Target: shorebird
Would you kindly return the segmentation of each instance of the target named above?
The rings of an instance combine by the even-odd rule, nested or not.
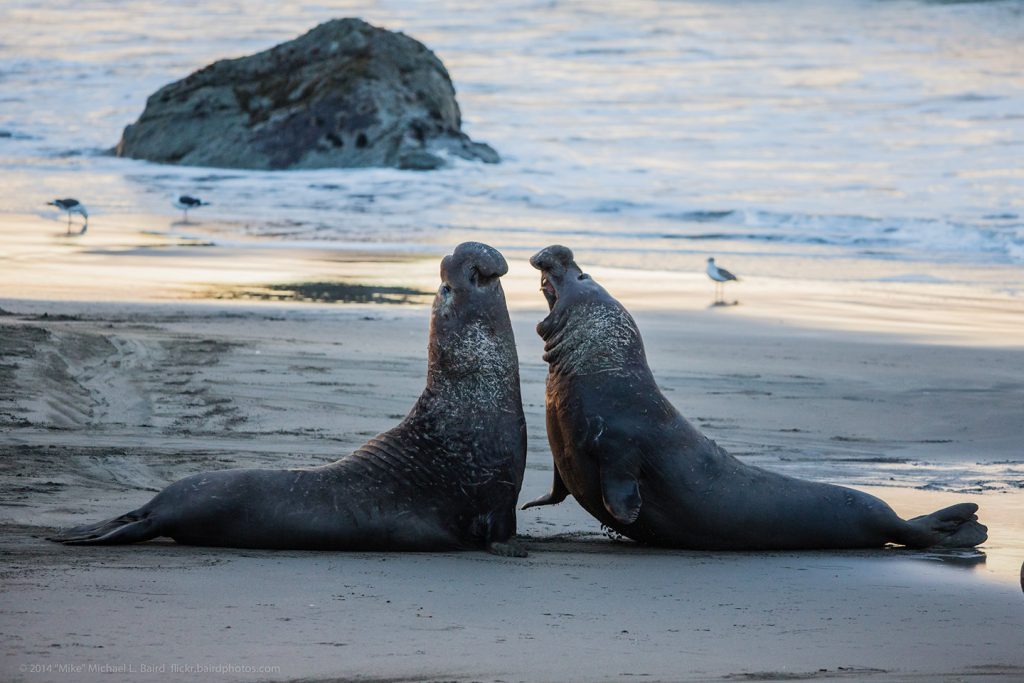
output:
[[[173,203],[174,207],[183,210],[183,219],[186,223],[188,220],[188,211],[203,206],[209,205],[209,203],[202,200],[200,198],[187,195],[181,195]]]
[[[707,265],[706,272],[709,278],[715,282],[715,304],[724,303],[723,299],[724,295],[724,283],[731,281],[738,281],[737,277],[727,270],[716,265],[713,257],[707,258]]]
[[[67,212],[68,219],[67,228],[69,235],[72,221],[72,214],[78,214],[82,216],[84,220],[81,233],[84,233],[88,226],[88,213],[84,205],[74,198],[63,198],[54,200],[46,203],[49,205],[57,207]]]

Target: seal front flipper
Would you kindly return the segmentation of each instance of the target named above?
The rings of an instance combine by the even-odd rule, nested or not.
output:
[[[600,476],[603,502],[606,509],[618,522],[627,525],[634,523],[639,516],[642,503],[638,482],[635,476],[619,467],[618,463],[606,465],[603,461],[600,468]]]
[[[630,438],[624,443],[620,444],[613,434],[608,433],[606,421],[600,416],[593,416],[585,419],[586,430],[582,445],[583,449],[596,455],[603,505],[616,521],[627,526],[635,522],[639,515],[642,502],[639,490],[638,477],[641,459],[641,454]]]
[[[630,443],[623,448],[615,448],[605,442],[598,452],[599,473],[604,507],[618,522],[627,525],[634,523],[639,516],[642,503],[638,480],[641,457],[639,450]],[[595,418],[601,428],[593,439],[595,447],[599,438],[603,433],[603,419]]]
[[[525,510],[532,507],[546,505],[556,505],[562,502],[568,496],[569,492],[560,474],[556,465],[554,468],[553,482],[551,491],[544,495],[522,505],[521,509]]]
[[[504,512],[500,509],[487,515],[485,522],[486,526],[486,551],[492,554],[504,557],[527,557],[528,553],[522,545],[514,538],[516,531],[516,508],[514,499]]]

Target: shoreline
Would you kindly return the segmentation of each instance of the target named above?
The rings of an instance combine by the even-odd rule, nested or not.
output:
[[[196,223],[190,236],[137,228],[166,222],[166,218],[148,215],[105,217],[112,222],[92,228],[81,237],[63,235],[52,221],[24,214],[0,218],[0,235],[7,248],[0,261],[0,295],[8,299],[47,301],[165,302],[172,301],[222,302],[240,292],[259,296],[271,289],[314,283],[340,288],[395,289],[431,293],[438,287],[437,263],[455,244],[419,245],[416,252],[381,250],[373,245],[341,247],[333,243],[300,245],[216,234]],[[726,300],[739,305],[712,306],[712,284],[702,272],[702,260],[695,257],[693,272],[635,269],[587,265],[585,249],[580,248],[577,260],[632,311],[686,311],[789,326],[798,331],[844,332],[853,335],[883,335],[922,343],[999,348],[1024,348],[1024,331],[1018,321],[1024,318],[1023,276],[1019,268],[1008,265],[973,269],[962,264],[866,264],[866,269],[889,268],[886,272],[955,270],[960,278],[978,274],[975,284],[907,279],[899,275],[863,280],[790,278],[757,273],[727,287]],[[531,248],[495,245],[505,253],[511,270],[503,279],[510,311],[541,311],[537,273],[527,263]],[[799,262],[774,264],[784,272],[823,272],[829,262]],[[429,305],[429,296],[416,296],[411,303]],[[753,261],[773,263],[766,255]]]

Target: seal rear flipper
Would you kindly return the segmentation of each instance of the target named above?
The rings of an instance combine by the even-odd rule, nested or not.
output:
[[[148,540],[160,535],[155,529],[155,525],[147,513],[132,512],[109,520],[90,525],[85,525],[68,529],[48,539],[68,545],[103,545],[128,544]]]
[[[560,474],[556,465],[554,469],[552,488],[550,492],[529,502],[520,507],[524,510],[533,507],[547,505],[556,505],[562,502],[568,496],[569,492]]]
[[[906,520],[910,528],[904,541],[907,546],[920,548],[931,547],[974,547],[987,540],[987,527],[976,520],[978,507],[975,503],[960,503],[932,513]]]

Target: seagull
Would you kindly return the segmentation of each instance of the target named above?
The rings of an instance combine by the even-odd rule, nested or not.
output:
[[[731,281],[740,281],[737,277],[727,270],[716,265],[713,257],[708,257],[707,262],[706,274],[715,282],[715,293],[716,297],[715,302],[717,304],[724,303],[723,299],[724,293],[724,283]]]
[[[199,198],[187,195],[181,195],[174,201],[173,206],[184,211],[184,222],[188,221],[188,210],[210,205]]]
[[[71,219],[72,214],[78,214],[82,216],[84,220],[83,227],[80,233],[84,233],[88,226],[88,213],[84,205],[80,203],[77,199],[71,198],[55,199],[46,204],[57,207],[62,210],[66,211],[68,215],[68,232],[70,235]]]

